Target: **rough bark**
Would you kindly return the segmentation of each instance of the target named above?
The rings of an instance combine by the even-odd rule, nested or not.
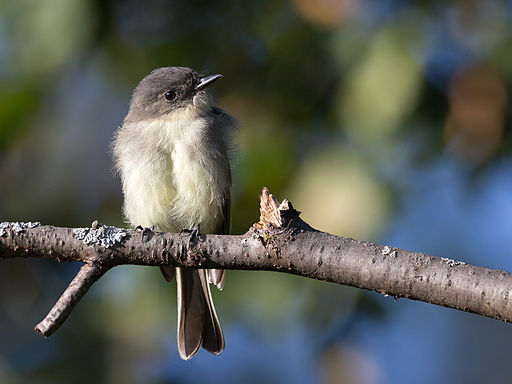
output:
[[[156,233],[148,229],[138,230],[125,230],[93,223],[92,227],[74,229],[40,225],[36,223],[0,223],[0,258],[27,257],[43,257],[61,261],[80,261],[86,263],[44,320],[36,326],[36,331],[45,336],[51,335],[62,323],[90,286],[112,267],[125,264],[206,268],[279,271],[379,292],[383,294],[428,302],[506,321],[512,321],[512,305],[508,296],[512,288],[512,275],[506,272],[470,265],[457,261],[327,234],[316,230],[300,219],[299,214],[286,199],[280,205],[265,187],[261,196],[260,220],[244,235],[204,235],[191,238],[188,234]]]

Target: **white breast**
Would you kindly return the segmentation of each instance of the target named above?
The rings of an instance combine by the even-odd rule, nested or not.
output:
[[[202,152],[203,148],[199,148],[183,140],[176,142],[171,153],[173,168],[173,178],[176,191],[176,195],[172,203],[171,215],[179,228],[190,228],[197,224],[201,224],[203,232],[212,232],[222,219],[222,206],[224,189],[221,185],[222,172],[218,172],[215,167],[207,157],[207,153]]]
[[[163,231],[174,231],[192,227],[197,224],[201,224],[201,230],[206,233],[216,230],[223,219],[222,207],[226,190],[229,186],[225,170],[219,169],[219,163],[215,161],[215,148],[210,148],[203,138],[207,123],[206,119],[194,119],[178,119],[189,123],[178,126],[169,121],[142,122],[120,128],[125,131],[117,135],[115,146],[118,167],[121,171],[125,199],[124,210],[126,217],[133,226],[139,225],[147,227],[153,226]],[[128,136],[123,140],[118,140],[121,135]],[[120,146],[124,146],[124,150],[118,150]]]

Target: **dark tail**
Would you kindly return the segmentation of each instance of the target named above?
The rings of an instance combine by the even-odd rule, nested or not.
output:
[[[205,271],[206,270],[197,270],[176,268],[177,291],[178,303],[178,327],[177,331],[178,349],[182,359],[187,360],[191,358],[198,350],[201,346],[208,351],[218,355],[224,350],[224,340],[219,321],[217,317]]]

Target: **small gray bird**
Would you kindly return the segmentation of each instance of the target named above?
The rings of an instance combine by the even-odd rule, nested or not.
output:
[[[187,67],[166,67],[155,69],[138,84],[133,93],[128,113],[122,125],[115,133],[113,143],[113,154],[116,168],[121,176],[124,198],[124,214],[132,226],[154,227],[157,231],[174,232],[200,227],[204,233],[229,234],[231,173],[228,157],[235,120],[228,114],[215,106],[207,90],[208,86],[223,75],[203,76]],[[161,267],[162,272],[167,281],[171,282],[176,276],[178,305],[178,325],[177,336],[179,353],[182,359],[189,360],[201,347],[215,354],[220,354],[224,348],[224,339],[212,299],[209,283],[213,283],[220,289],[224,287],[225,270],[192,270],[179,268]]]

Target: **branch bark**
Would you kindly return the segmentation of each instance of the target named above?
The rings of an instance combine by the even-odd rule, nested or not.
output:
[[[36,326],[36,331],[45,336],[51,335],[63,322],[90,286],[112,267],[125,264],[195,268],[235,269],[279,271],[379,292],[397,298],[403,297],[453,308],[505,321],[512,321],[512,304],[509,295],[512,289],[512,275],[506,272],[466,264],[462,262],[336,236],[315,230],[299,218],[299,214],[286,199],[281,204],[264,188],[260,197],[260,221],[252,226],[244,235],[200,235],[196,237],[171,233],[155,233],[148,229],[138,230],[126,230],[93,223],[91,228],[62,228],[31,223],[0,223],[0,258],[29,257],[43,257],[61,261],[80,261],[86,263],[44,320]]]

